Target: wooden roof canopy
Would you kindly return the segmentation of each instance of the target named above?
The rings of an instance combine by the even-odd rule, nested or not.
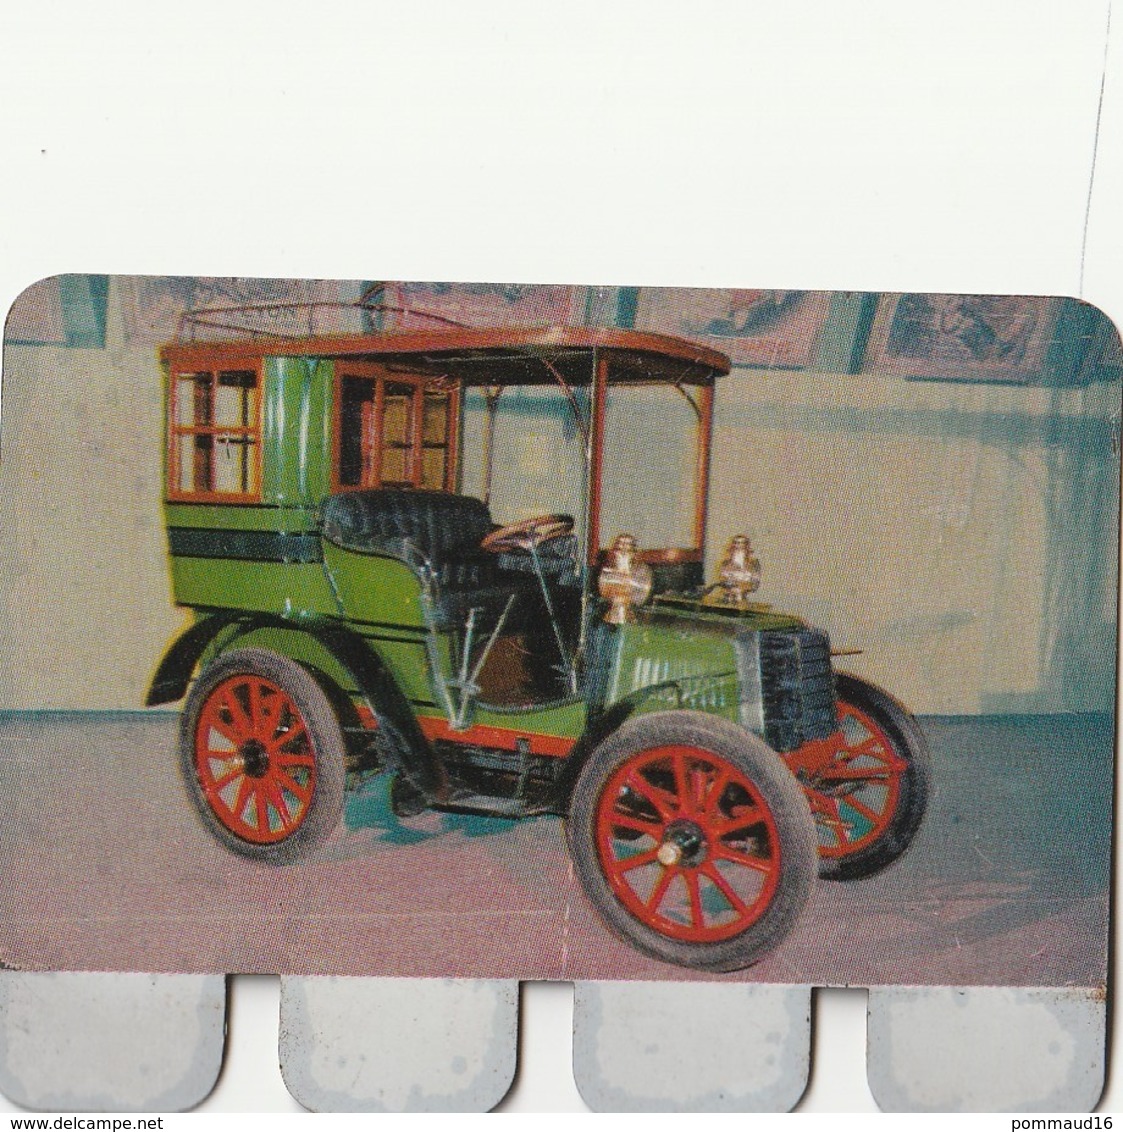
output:
[[[471,328],[284,338],[275,336],[235,340],[170,343],[160,349],[161,359],[178,371],[234,368],[254,363],[265,357],[351,358],[384,364],[389,370],[457,379],[468,386],[551,385],[559,375],[571,386],[589,385],[593,379],[595,356],[610,359],[609,382],[613,384],[664,382],[681,385],[707,386],[730,370],[730,359],[722,353],[681,338],[644,331],[565,326],[541,328]]]

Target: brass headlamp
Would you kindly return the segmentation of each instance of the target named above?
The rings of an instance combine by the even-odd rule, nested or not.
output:
[[[761,579],[761,566],[759,560],[753,552],[748,537],[744,535],[737,535],[732,539],[719,571],[719,583],[724,601],[733,605],[742,606],[746,603],[748,595],[758,589]]]
[[[632,607],[643,603],[650,596],[653,580],[650,568],[638,559],[635,538],[627,533],[617,536],[607,556],[607,560],[598,577],[598,589],[600,596],[610,603],[604,618],[605,622],[612,624],[623,624],[632,619]]]

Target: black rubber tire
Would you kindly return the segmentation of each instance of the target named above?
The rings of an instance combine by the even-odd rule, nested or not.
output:
[[[280,654],[257,648],[242,648],[225,653],[206,668],[194,682],[181,719],[179,747],[180,769],[188,794],[208,830],[226,847],[243,856],[283,866],[301,858],[315,845],[327,838],[341,824],[345,789],[345,743],[338,718],[323,688],[302,665]],[[298,828],[284,840],[268,844],[257,844],[238,836],[218,819],[204,795],[195,766],[195,735],[201,713],[209,696],[222,681],[238,675],[259,676],[271,681],[289,696],[302,716],[316,757],[316,777],[311,802]]]
[[[776,947],[791,932],[812,893],[817,873],[817,835],[804,793],[779,756],[754,735],[723,719],[690,710],[644,714],[623,724],[591,753],[574,786],[567,824],[568,841],[576,872],[591,902],[613,930],[639,950],[675,965],[717,972],[738,970],[751,965]],[[596,848],[596,815],[601,793],[615,772],[634,755],[669,744],[693,747],[731,764],[755,786],[770,811],[776,827],[782,866],[773,900],[757,920],[737,936],[715,942],[691,942],[671,938],[635,917],[617,898],[603,872]]]
[[[923,820],[931,788],[931,758],[925,737],[911,714],[884,690],[855,676],[839,673],[836,677],[836,699],[851,704],[869,716],[885,734],[896,756],[908,765],[902,776],[900,798],[889,825],[881,837],[850,855],[841,857],[820,857],[819,876],[829,880],[854,880],[874,875],[896,861],[909,847]]]

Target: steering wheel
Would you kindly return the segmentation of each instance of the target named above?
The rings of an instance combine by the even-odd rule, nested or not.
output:
[[[567,535],[573,530],[574,520],[571,516],[560,514],[547,514],[503,526],[485,536],[480,543],[481,550],[497,554],[515,551],[528,552],[548,542]]]

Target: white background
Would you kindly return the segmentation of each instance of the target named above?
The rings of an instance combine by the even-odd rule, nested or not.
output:
[[[765,3],[757,0],[621,3],[214,3],[151,5],[101,2],[0,5],[0,311],[33,279],[57,272],[297,276],[1069,294],[1088,298],[1119,321],[1123,313],[1123,14],[1107,39],[1108,0],[976,0]],[[276,1069],[276,983],[243,979],[235,997],[228,1068],[207,1110],[292,1110]],[[522,1071],[508,1107],[525,1111],[580,1109],[568,1070],[569,990],[532,987],[524,1020]],[[874,1110],[864,1078],[864,994],[838,992],[822,997],[808,1110]],[[1115,1084],[1103,1108],[1117,1108],[1123,1084]],[[1107,78],[1093,175],[1104,66]]]

